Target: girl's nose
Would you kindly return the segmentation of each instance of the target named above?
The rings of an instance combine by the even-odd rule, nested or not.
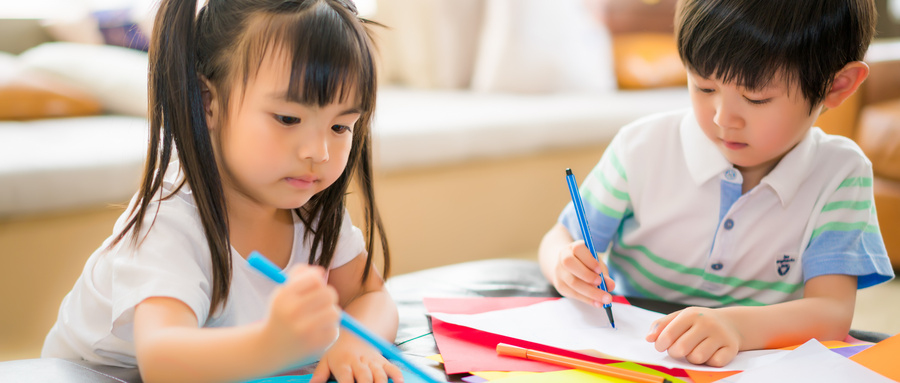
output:
[[[304,160],[310,160],[314,163],[322,163],[328,161],[329,157],[328,144],[327,135],[322,133],[319,129],[310,129],[310,133],[302,136],[299,145],[298,156]]]

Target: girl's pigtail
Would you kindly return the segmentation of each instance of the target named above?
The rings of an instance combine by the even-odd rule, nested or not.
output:
[[[228,298],[232,270],[230,246],[224,194],[205,117],[198,73],[198,33],[206,8],[196,17],[196,0],[162,0],[155,20],[149,53],[149,111],[150,133],[147,157],[138,203],[133,207],[131,219],[113,243],[119,242],[129,232],[135,233],[132,238],[136,245],[149,204],[161,188],[174,147],[197,206],[212,257],[213,282],[210,315]]]
[[[369,254],[362,280],[364,282],[368,279],[373,259],[373,255],[375,251],[375,236],[377,231],[383,255],[383,278],[387,279],[390,272],[390,254],[387,239],[382,221],[375,202],[373,182],[372,153],[371,146],[372,140],[370,128],[366,133],[366,137],[361,140],[357,176],[358,185],[362,193],[365,218],[366,232],[366,248]]]

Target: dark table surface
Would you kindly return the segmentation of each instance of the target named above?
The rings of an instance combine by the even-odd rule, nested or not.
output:
[[[435,377],[453,382],[461,382],[462,375],[445,376],[439,363],[426,358],[439,352],[431,332],[430,322],[423,303],[423,297],[559,297],[555,290],[540,273],[538,265],[532,261],[507,259],[493,259],[451,265],[397,276],[388,280],[387,286],[397,304],[400,320],[398,333],[395,343],[411,361],[421,366]],[[112,382],[139,383],[141,379],[137,370],[97,365],[85,361],[47,358],[0,362],[0,382],[55,382],[59,383]],[[682,309],[683,305],[638,298],[627,298],[632,305],[659,312],[668,313]],[[850,334],[858,339],[876,342],[887,338],[886,334],[852,330]],[[300,370],[296,373],[312,373],[312,366]]]

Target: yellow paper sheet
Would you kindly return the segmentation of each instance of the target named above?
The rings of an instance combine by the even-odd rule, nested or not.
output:
[[[512,377],[523,375],[533,374],[537,374],[536,372],[522,371],[478,371],[474,372],[470,372],[470,374],[483,378],[489,381],[492,381]]]
[[[560,371],[519,375],[502,379],[494,380],[491,382],[504,383],[546,383],[548,382],[559,383],[634,383],[630,381],[578,370],[564,370]]]

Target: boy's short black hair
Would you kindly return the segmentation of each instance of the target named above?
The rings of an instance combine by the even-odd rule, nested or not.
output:
[[[833,76],[849,62],[862,60],[875,33],[876,10],[872,0],[679,0],[676,13],[675,30],[679,54],[686,67],[704,78],[715,77],[724,82],[737,84],[750,89],[760,89],[767,85],[775,73],[780,73],[787,84],[796,83],[812,108],[823,100],[832,84]]]

